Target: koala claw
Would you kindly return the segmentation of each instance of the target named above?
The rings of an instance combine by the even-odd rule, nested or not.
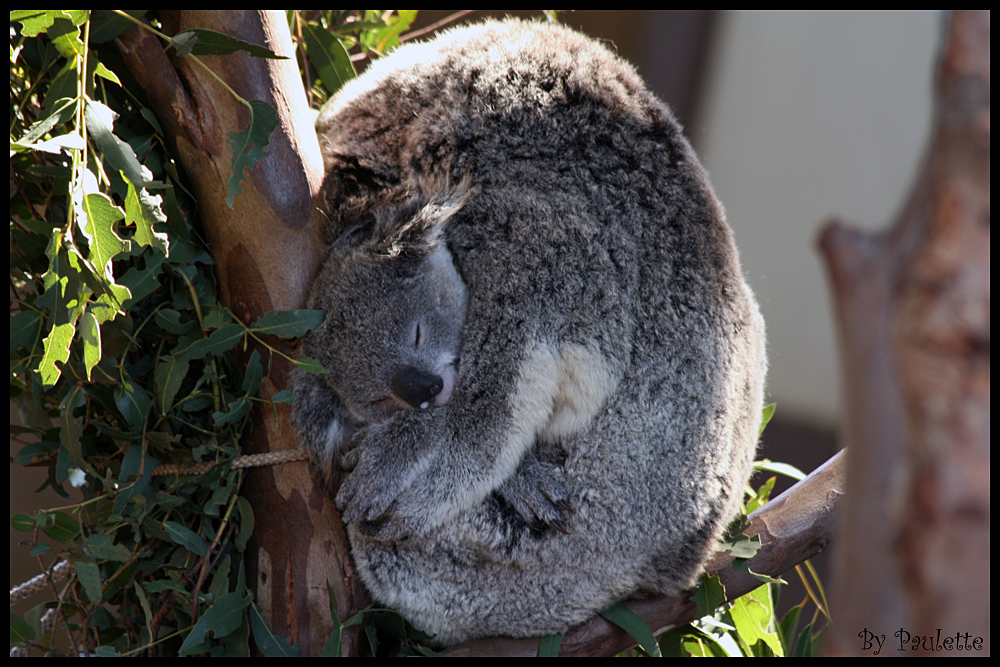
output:
[[[553,526],[561,532],[569,534],[562,517],[566,512],[573,513],[566,498],[567,492],[563,485],[551,475],[557,466],[539,461],[533,454],[528,454],[513,476],[505,481],[499,489],[501,495],[528,523]]]
[[[371,521],[378,519],[384,514],[398,494],[400,490],[385,473],[385,468],[377,461],[377,457],[355,455],[353,469],[347,476],[337,493],[336,503],[344,522],[349,524],[364,520]]]

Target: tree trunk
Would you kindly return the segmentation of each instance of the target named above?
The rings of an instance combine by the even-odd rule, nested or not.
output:
[[[838,318],[846,412],[844,437],[849,447],[848,479],[839,539],[832,605],[835,625],[825,650],[834,655],[871,655],[885,642],[880,655],[951,652],[961,655],[989,655],[990,614],[990,22],[990,11],[954,13],[940,63],[936,128],[924,166],[908,202],[891,230],[870,236],[831,221],[823,231],[819,242],[827,263]]]
[[[233,210],[225,204],[232,154],[226,135],[246,128],[247,108],[191,59],[167,55],[159,39],[134,27],[117,42],[132,72],[144,88],[195,190],[221,289],[220,300],[247,324],[268,311],[302,308],[312,279],[324,258],[322,221],[311,204],[322,182],[322,161],[283,11],[177,11],[159,12],[168,35],[195,27],[215,30],[249,42],[264,45],[288,60],[253,58],[242,52],[225,56],[200,56],[202,61],[244,99],[264,101],[278,109],[279,125],[266,148],[271,154],[247,173]],[[339,515],[326,492],[313,481],[305,462],[251,470],[241,490],[254,508],[255,524],[247,558],[257,602],[273,631],[301,644],[305,655],[319,655],[333,628],[328,604],[327,583],[335,590],[341,620],[367,605],[367,596],[355,577]],[[268,409],[255,411],[253,429],[242,445],[246,454],[298,448],[287,405],[278,404],[277,416]],[[289,388],[290,363],[275,356],[261,384],[262,398]],[[349,655],[358,653],[356,633],[344,638],[343,653]],[[290,354],[292,350],[287,343],[275,339],[268,343]]]

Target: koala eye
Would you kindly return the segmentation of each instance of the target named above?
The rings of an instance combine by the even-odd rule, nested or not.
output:
[[[415,348],[419,349],[421,345],[422,340],[422,333],[420,323],[418,322],[415,328],[414,339],[413,343]]]

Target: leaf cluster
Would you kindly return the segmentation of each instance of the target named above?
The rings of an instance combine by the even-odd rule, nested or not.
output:
[[[24,446],[11,458],[14,464],[46,468],[48,486],[67,499],[64,507],[12,518],[39,563],[56,557],[73,565],[64,585],[45,572],[51,598],[21,617],[11,612],[11,643],[54,652],[54,634],[67,638],[75,655],[183,654],[248,655],[250,632],[258,644],[286,653],[295,649],[266,629],[247,586],[243,554],[253,527],[253,511],[239,493],[243,472],[231,468],[255,404],[291,403],[291,391],[263,400],[258,395],[259,384],[276,353],[266,337],[296,338],[323,321],[321,311],[272,312],[244,324],[218,302],[213,263],[201,238],[196,202],[166,144],[164,134],[143,92],[126,69],[112,39],[143,17],[143,28],[156,32],[156,16],[141,11],[23,10],[10,13],[10,394],[24,422],[10,432]],[[265,155],[274,109],[261,105],[245,131],[229,137],[235,148],[230,198],[236,197],[243,173]],[[274,57],[268,50],[211,32],[194,30],[163,40],[185,57],[245,50],[262,57]],[[211,464],[204,474],[154,477],[153,470],[161,464]]]

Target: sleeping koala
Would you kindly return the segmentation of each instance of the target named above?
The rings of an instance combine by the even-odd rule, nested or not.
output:
[[[426,44],[402,47],[343,88],[324,108],[317,125],[325,162],[324,200],[332,252],[313,289],[312,306],[327,309],[329,324],[309,335],[305,350],[333,371],[329,377],[297,375],[295,423],[319,470],[330,479],[340,466],[349,470],[337,494],[358,570],[375,599],[396,609],[443,644],[492,635],[532,636],[561,632],[629,595],[677,591],[691,585],[738,507],[756,448],[766,369],[763,320],[741,273],[732,234],[705,174],[668,109],[647,90],[632,68],[594,41],[564,27],[510,20],[453,30]],[[383,250],[429,226],[435,243],[418,242],[420,260],[400,272],[418,288],[398,287],[396,270],[365,268],[370,256],[400,258]],[[437,342],[409,362],[418,328]],[[464,317],[452,306],[435,312],[433,296],[464,303]],[[458,357],[461,367],[448,387],[448,360]],[[397,382],[388,369],[416,367]],[[419,318],[434,310],[434,326]]]

